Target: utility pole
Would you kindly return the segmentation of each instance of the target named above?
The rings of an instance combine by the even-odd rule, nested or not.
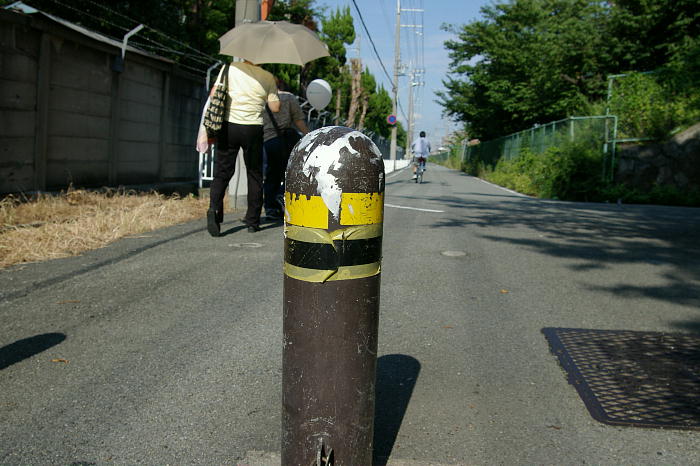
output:
[[[395,33],[395,46],[394,69],[394,77],[392,85],[392,92],[393,96],[392,105],[392,115],[397,116],[398,102],[398,85],[400,62],[400,51],[401,11],[400,0],[397,0],[396,22]],[[397,122],[392,126],[390,146],[390,160],[396,160],[397,145]]]
[[[409,24],[405,25],[401,24],[401,11],[424,13],[423,9],[401,9],[400,0],[397,0],[395,51],[394,73],[392,114],[397,116],[398,106],[398,80],[400,73],[401,64],[400,49],[400,35],[401,27],[415,28],[419,30],[419,34],[423,34],[423,24]],[[407,129],[406,154],[408,154],[412,137],[413,111],[413,93],[414,79],[416,70],[409,75],[409,112],[407,125]],[[390,151],[390,159],[396,160],[397,138],[397,123],[392,127]],[[423,73],[422,68],[417,72]]]
[[[406,154],[408,154],[410,150],[411,144],[414,138],[414,127],[415,123],[414,116],[414,105],[413,88],[417,86],[423,86],[424,82],[415,80],[418,78],[422,78],[423,69],[417,69],[412,71],[409,76],[409,102],[408,121],[406,145]]]
[[[260,21],[261,7],[257,0],[237,0],[235,7],[235,27],[243,23],[254,22]]]
[[[413,108],[414,104],[413,99],[413,89],[414,85],[413,78],[413,72],[409,76],[409,107],[408,112],[407,133],[405,149],[405,154],[408,155],[410,150],[413,134]]]

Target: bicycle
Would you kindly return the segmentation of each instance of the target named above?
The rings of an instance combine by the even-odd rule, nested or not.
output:
[[[425,158],[421,157],[416,158],[415,166],[416,164],[415,181],[417,183],[422,183],[423,179],[423,174],[425,170]]]

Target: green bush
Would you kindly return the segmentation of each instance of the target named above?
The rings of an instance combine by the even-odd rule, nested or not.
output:
[[[486,169],[483,163],[477,157],[473,157],[466,161],[462,162],[461,170],[466,173],[473,176],[482,176]]]
[[[570,143],[558,148],[551,148],[540,154],[536,154],[527,149],[523,151],[520,157],[510,161],[500,160],[493,169],[476,164],[479,168],[478,175],[491,182],[525,194],[543,198],[576,201],[599,202],[620,202],[628,204],[646,204],[688,206],[700,206],[700,190],[682,190],[673,186],[657,185],[650,190],[642,190],[623,184],[612,184],[605,182],[602,176],[604,157],[599,151],[583,143]]]
[[[524,194],[533,195],[538,195],[533,184],[531,176],[528,174],[532,171],[530,167],[534,161],[528,154],[525,154],[513,160],[500,160],[493,169],[486,168],[483,172],[483,177],[489,181]]]
[[[661,70],[661,78],[666,81],[671,92],[676,99],[684,102],[688,119],[692,122],[700,121],[700,37],[686,37],[682,43],[675,44],[671,49],[671,57],[669,61]]]
[[[697,82],[693,86],[681,85],[683,68],[666,67],[658,72],[646,74],[632,73],[616,79],[609,105],[610,113],[619,117],[618,138],[650,138],[662,141],[678,128],[695,122],[700,116],[697,103]]]
[[[462,164],[460,154],[450,154],[447,158],[443,164],[445,166],[452,169],[460,169]]]
[[[522,193],[543,198],[587,201],[596,196],[596,192],[602,183],[603,156],[598,149],[593,148],[587,142],[565,143],[560,147],[551,147],[541,154],[536,154],[526,147],[522,152],[520,156],[513,160],[508,161],[502,160],[498,162],[493,170],[484,172],[484,177],[490,181]]]

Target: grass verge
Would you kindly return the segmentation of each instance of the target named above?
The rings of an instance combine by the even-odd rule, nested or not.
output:
[[[0,268],[6,268],[12,265],[77,255],[85,251],[102,247],[118,239],[142,233],[204,217],[208,206],[208,198],[169,196],[156,193],[138,193],[133,191],[111,190],[104,192],[93,192],[82,190],[70,189],[57,195],[42,194],[31,200],[10,196],[0,201]]]

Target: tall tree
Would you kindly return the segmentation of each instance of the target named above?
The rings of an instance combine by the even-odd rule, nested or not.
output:
[[[386,117],[391,114],[392,108],[392,100],[389,94],[382,85],[375,93],[370,95],[368,109],[366,117],[366,123],[367,129],[373,131],[383,137],[390,137],[391,128],[386,121]]]
[[[542,123],[567,116],[583,104],[588,96],[601,95],[604,90],[605,76],[600,71],[606,68],[609,60],[604,46],[607,2],[600,0],[517,0],[481,8],[483,19],[460,27],[444,26],[446,30],[455,33],[458,37],[445,43],[451,60],[449,77],[444,82],[447,91],[438,94],[447,114],[465,122],[474,137],[491,138],[526,128],[537,122]]]
[[[659,68],[671,59],[678,44],[682,44],[685,40],[700,37],[700,5],[697,0],[615,0],[610,8],[611,22],[609,35],[618,67],[622,70],[650,71]]]
[[[682,64],[697,56],[693,51],[700,33],[700,11],[697,0],[510,0],[502,1],[481,9],[482,19],[460,26],[443,26],[446,30],[455,34],[456,38],[445,43],[451,57],[450,72],[444,83],[447,90],[438,95],[446,114],[464,122],[472,137],[489,139],[572,114],[605,95],[607,75],[630,71],[650,71],[662,68],[669,62],[675,70],[683,69]],[[688,91],[688,86],[679,81],[679,86]]]
[[[360,116],[358,126],[359,131],[365,129],[365,121],[368,109],[370,96],[376,92],[376,80],[369,70],[365,69],[362,74],[361,79],[361,84],[362,90],[360,107],[361,105]]]
[[[358,111],[360,107],[360,103],[362,92],[362,65],[359,58],[352,58],[350,68],[351,76],[351,98],[348,113],[348,117],[346,122],[346,126],[351,127],[355,127],[355,123]]]
[[[349,73],[346,67],[346,45],[352,44],[356,38],[352,18],[349,7],[337,9],[322,21],[321,39],[328,45],[330,56],[316,61],[319,76],[327,80],[336,93],[336,125],[339,121],[342,102],[340,96],[347,93],[342,91],[350,85]]]

